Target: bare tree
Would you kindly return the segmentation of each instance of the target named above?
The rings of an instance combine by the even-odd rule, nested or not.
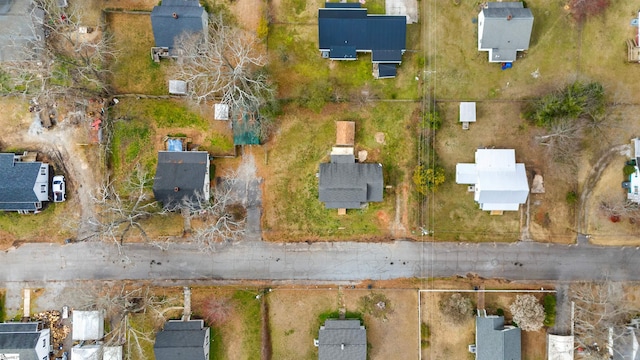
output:
[[[544,307],[540,303],[536,297],[530,294],[526,294],[524,295],[518,295],[515,300],[510,306],[510,310],[513,316],[513,321],[517,323],[520,328],[524,331],[537,331],[542,328],[545,317]]]
[[[470,298],[454,292],[453,294],[445,296],[439,303],[439,308],[442,314],[452,321],[454,324],[459,325],[470,319],[473,313],[473,304]]]
[[[2,63],[2,69],[11,76],[14,85],[13,90],[33,95],[37,103],[52,104],[61,99],[74,95],[80,96],[105,94],[109,92],[107,63],[116,57],[116,52],[112,45],[112,37],[100,28],[92,28],[85,23],[84,5],[71,3],[68,7],[60,7],[57,0],[36,0],[31,16],[32,20],[30,25],[33,38],[41,41],[31,41],[27,43],[16,41],[14,45],[16,52],[20,54],[20,60]]]
[[[191,222],[195,217],[203,221],[204,225],[195,229],[190,239],[202,252],[213,252],[219,243],[229,243],[241,239],[245,233],[245,226],[246,210],[237,197],[237,188],[240,183],[236,172],[229,172],[216,186],[211,199],[205,199],[201,196],[197,196],[193,199],[184,199],[174,210],[180,210],[186,221]]]
[[[97,213],[91,224],[94,228],[96,236],[112,240],[120,246],[132,229],[137,229],[147,242],[149,239],[140,221],[155,215],[163,215],[168,212],[161,208],[150,193],[148,188],[152,179],[138,166],[128,179],[126,179],[122,187],[124,194],[120,194],[116,189],[113,183],[104,184],[99,190],[97,194],[93,195],[93,200],[97,207]]]
[[[611,217],[615,217],[626,216],[632,219],[636,219],[640,218],[640,206],[636,203],[629,201],[625,199],[621,201],[617,200],[608,199],[601,202],[600,209],[604,212],[606,216]]]
[[[547,133],[536,137],[538,143],[546,148],[550,157],[557,162],[571,166],[577,166],[578,155],[580,151],[582,138],[584,134],[583,129],[584,126],[583,121],[577,120],[564,119],[556,121],[551,125]]]
[[[189,84],[188,93],[189,97],[198,103],[215,98],[221,98],[223,103],[229,105],[232,111],[238,113],[259,113],[261,107],[270,101],[273,96],[272,86],[263,68],[267,62],[267,58],[261,50],[262,46],[256,36],[230,24],[218,13],[210,17],[207,38],[204,42],[201,35],[185,33],[175,41],[179,53],[176,64],[175,76]]]
[[[182,310],[183,306],[178,306],[180,300],[172,297],[156,296],[148,286],[134,287],[123,283],[115,284],[102,283],[91,286],[78,287],[75,291],[74,300],[81,304],[79,308],[87,310],[97,310],[105,312],[105,318],[110,324],[111,331],[105,337],[105,345],[118,345],[127,344],[126,359],[136,358],[144,358],[144,349],[153,343],[153,334],[164,323],[168,313],[175,310]],[[142,316],[148,324],[142,324],[137,320],[135,325],[131,321],[133,316]]]
[[[576,345],[586,350],[585,359],[610,359],[609,351],[618,351],[614,346],[611,350],[608,345],[610,341],[615,342],[624,332],[625,326],[638,311],[638,307],[633,305],[625,296],[622,284],[606,280],[592,283],[583,282],[573,285],[571,289],[571,299],[575,305],[574,324]]]

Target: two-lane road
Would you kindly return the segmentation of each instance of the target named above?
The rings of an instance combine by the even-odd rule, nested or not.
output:
[[[398,241],[391,243],[299,243],[279,244],[259,242],[241,242],[209,254],[201,253],[186,245],[175,245],[166,250],[147,245],[128,245],[123,248],[122,256],[114,245],[101,243],[81,243],[65,245],[41,244],[28,244],[0,254],[0,282],[15,281],[50,281],[140,279],[161,280],[276,280],[355,281],[369,279],[389,279],[409,277],[439,277],[472,273],[485,277],[519,280],[589,280],[605,278],[627,281],[640,280],[640,249],[633,247],[599,247],[583,244],[570,246],[524,242],[509,244],[424,243],[405,241]]]

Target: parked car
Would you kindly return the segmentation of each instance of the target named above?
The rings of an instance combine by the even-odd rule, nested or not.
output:
[[[622,188],[625,189],[631,189],[631,182],[629,181],[623,181],[621,184]]]
[[[63,175],[58,175],[53,177],[53,181],[52,186],[54,202],[62,202],[66,200],[65,180]]]
[[[62,319],[67,319],[69,316],[69,308],[66,304],[62,309]]]

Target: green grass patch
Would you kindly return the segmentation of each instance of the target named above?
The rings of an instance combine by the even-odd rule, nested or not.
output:
[[[324,325],[325,321],[329,319],[340,319],[340,314],[338,310],[330,310],[320,314],[318,317],[318,325],[313,329],[319,329],[319,327]],[[345,311],[345,319],[357,319],[363,322],[363,316],[360,312],[355,312]]]
[[[243,318],[243,351],[244,357],[248,359],[258,359],[261,355],[261,316],[260,301],[256,299],[256,292],[239,290],[233,294],[232,298],[234,305],[237,314]]]
[[[543,299],[543,303],[545,312],[545,318],[543,324],[548,327],[552,327],[555,325],[556,313],[556,296],[553,294],[546,294]]]
[[[136,119],[116,121],[113,125],[113,133],[111,159],[111,166],[117,178],[130,173],[134,168],[136,164],[142,164],[144,170],[151,173],[155,173],[155,165],[157,158],[151,137],[155,134],[155,130],[149,126],[149,124],[142,119],[136,118]]]
[[[273,169],[268,186],[266,206],[271,208],[265,210],[266,217],[265,228],[291,238],[312,237],[339,239],[352,238],[356,236],[384,236],[388,231],[388,225],[378,220],[378,216],[394,218],[395,210],[395,197],[393,192],[384,192],[384,202],[370,204],[366,209],[349,210],[347,216],[339,216],[335,210],[325,209],[325,205],[318,200],[318,179],[316,175],[320,163],[329,161],[328,155],[335,141],[335,120],[351,120],[356,122],[356,150],[368,150],[367,162],[378,162],[383,164],[384,185],[398,186],[403,182],[408,170],[415,166],[415,137],[412,133],[411,117],[416,104],[382,102],[366,107],[339,106],[320,115],[292,106],[285,111],[281,133],[270,149],[269,164]],[[378,131],[385,134],[385,144],[377,143],[373,137]]]
[[[115,46],[118,51],[118,55],[111,68],[113,74],[112,85],[117,93],[132,93],[158,95],[168,94],[168,81],[165,77],[165,73],[172,61],[166,60],[156,63],[151,59],[150,50],[154,43],[154,41],[149,14],[136,14],[108,13],[106,16],[109,28],[114,37]]]
[[[205,139],[204,149],[214,155],[220,155],[233,154],[234,146],[232,138],[218,133],[213,133]]]
[[[222,338],[221,331],[215,327],[211,327],[210,330],[209,360],[215,360],[224,359],[225,357],[224,346]]]
[[[5,304],[6,294],[4,291],[0,291],[0,322],[4,322],[6,319],[6,313]]]
[[[45,238],[51,241],[60,241],[73,235],[72,229],[65,226],[63,219],[67,219],[66,215],[67,203],[57,203],[49,202],[43,211],[37,214],[30,214],[22,215],[15,212],[0,212],[0,229],[14,236],[16,241],[40,241]]]
[[[154,344],[154,340],[148,340],[141,336],[139,336],[137,343],[132,336],[128,339],[133,342],[131,347],[124,347],[130,350],[131,360],[140,360],[153,359],[154,355],[153,348]],[[151,317],[143,313],[141,314],[128,314],[129,326],[140,333],[147,334],[154,334],[158,331]],[[139,347],[136,345],[139,344]]]

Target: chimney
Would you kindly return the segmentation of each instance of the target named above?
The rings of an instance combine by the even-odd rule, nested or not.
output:
[[[512,19],[512,15],[510,13],[507,17],[507,21],[510,21]]]
[[[341,345],[341,350],[345,350],[344,349],[345,346],[343,342]]]
[[[172,12],[172,16],[174,19],[178,19],[178,15],[175,11],[173,14]]]
[[[180,189],[180,188],[176,186],[175,188],[174,186],[174,192],[178,192]]]

